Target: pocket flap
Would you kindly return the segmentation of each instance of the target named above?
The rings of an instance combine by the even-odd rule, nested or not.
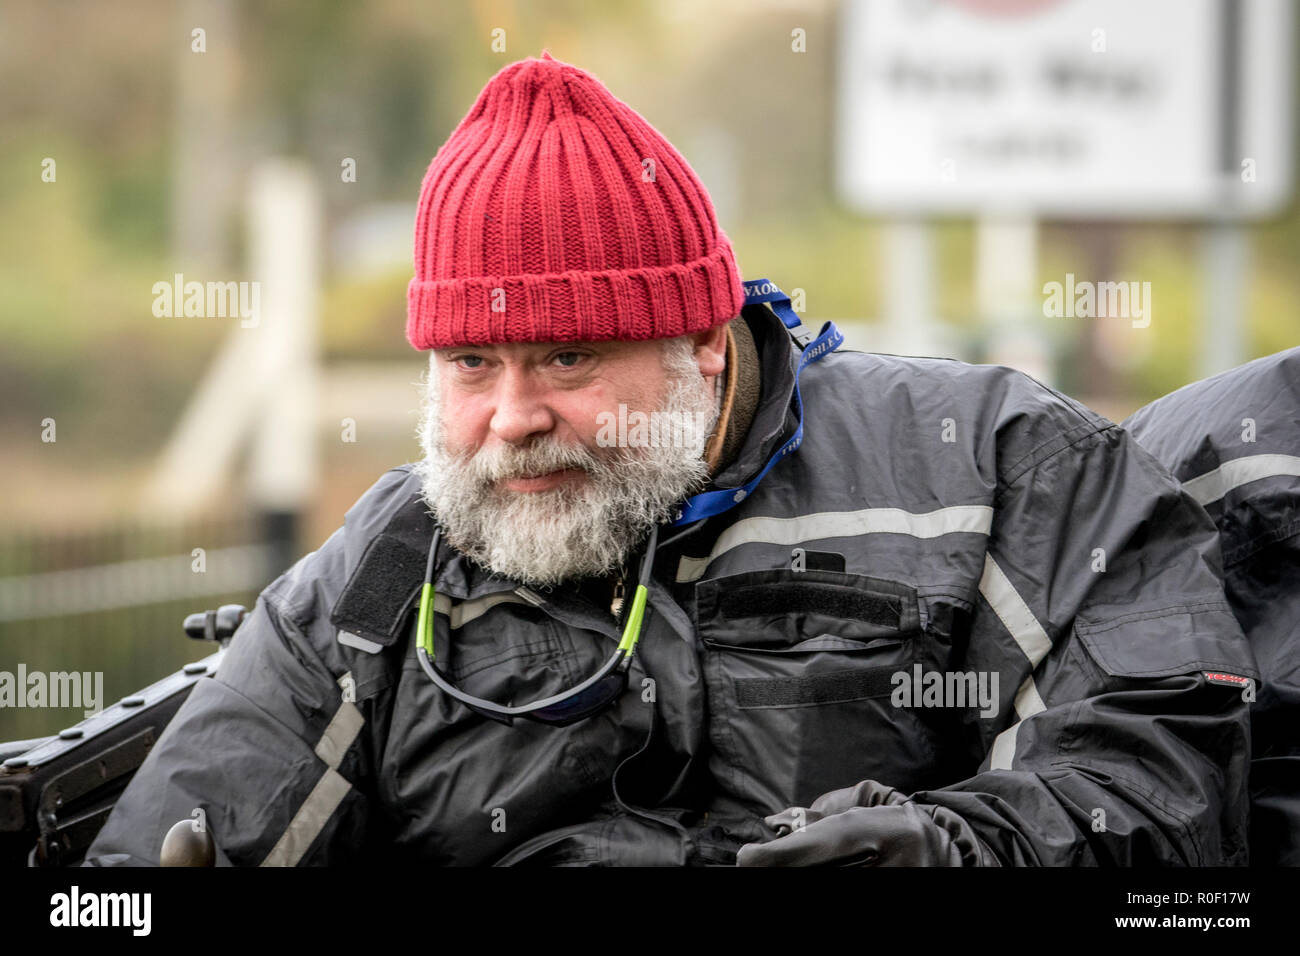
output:
[[[897,582],[856,574],[823,570],[773,569],[740,573],[702,581],[696,585],[696,616],[701,637],[707,641],[755,649],[788,650],[812,640],[825,642],[825,647],[799,647],[803,650],[825,649],[852,650],[886,638],[900,639],[919,630],[919,605],[915,589]]]
[[[1211,595],[1201,601],[1174,605],[1104,605],[1090,608],[1076,617],[1075,632],[1092,657],[1107,674],[1118,677],[1164,677],[1201,670],[1221,671],[1258,680],[1259,673],[1249,646],[1228,604],[1222,598]]]

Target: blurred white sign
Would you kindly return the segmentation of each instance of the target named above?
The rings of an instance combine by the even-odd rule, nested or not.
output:
[[[848,204],[866,213],[894,215],[1015,213],[1078,218],[1251,217],[1276,213],[1291,191],[1291,0],[846,0],[842,11],[836,156],[837,187]]]

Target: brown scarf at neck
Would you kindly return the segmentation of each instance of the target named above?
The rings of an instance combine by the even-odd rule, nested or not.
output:
[[[728,324],[725,377],[722,400],[717,424],[705,447],[705,459],[709,466],[711,475],[717,475],[735,459],[751,424],[761,395],[761,377],[757,349],[747,323],[743,318],[737,317]]]

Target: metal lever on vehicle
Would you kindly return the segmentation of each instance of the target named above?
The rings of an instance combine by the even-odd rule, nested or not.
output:
[[[188,615],[185,619],[183,625],[186,635],[192,639],[223,642],[229,640],[249,613],[244,606],[233,604],[220,606],[217,610],[209,610]]]
[[[171,827],[163,840],[160,857],[160,865],[166,867],[215,867],[215,844],[211,835],[202,819],[183,819]]]

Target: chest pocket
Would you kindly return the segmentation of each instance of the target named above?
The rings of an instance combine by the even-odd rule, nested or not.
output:
[[[870,778],[909,791],[923,785],[923,774],[935,764],[937,727],[917,711],[892,705],[897,674],[909,674],[914,663],[929,665],[939,647],[922,626],[920,601],[914,588],[899,582],[837,571],[776,569],[742,573],[701,581],[696,587],[696,610],[709,710],[710,766],[718,786],[750,813],[768,814],[793,805],[806,806],[823,793]]]
[[[393,851],[401,860],[461,865],[487,865],[543,833],[588,819],[604,798],[616,758],[636,749],[638,728],[624,732],[612,711],[563,727],[519,719],[509,727],[475,713],[436,687],[423,673],[409,644],[387,738],[382,779],[385,803],[398,821]],[[615,646],[607,636],[562,624],[529,603],[495,595],[452,605],[441,601],[434,631],[435,657],[444,673],[461,691],[501,703],[523,703],[566,691],[597,670]],[[621,706],[636,707],[640,700],[630,690]]]

